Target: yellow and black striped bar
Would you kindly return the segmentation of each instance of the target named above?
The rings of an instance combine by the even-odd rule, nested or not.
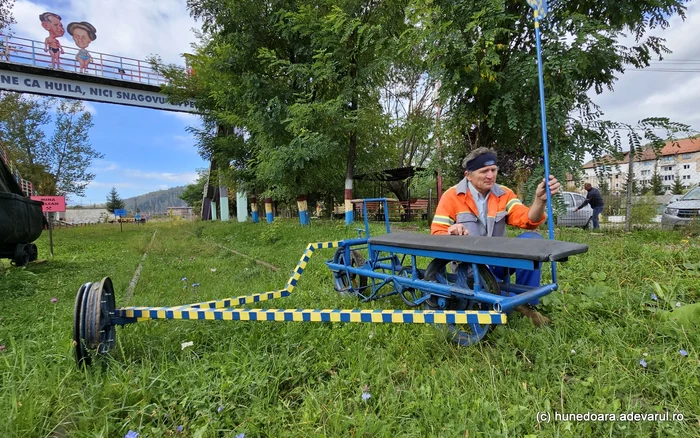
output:
[[[116,309],[116,317],[135,318],[139,321],[162,319],[193,320],[271,321],[284,322],[333,322],[366,323],[419,324],[505,324],[507,320],[507,314],[491,311],[419,310],[334,309],[186,309],[178,310],[166,308],[145,308],[128,307]]]
[[[178,306],[169,307],[168,309],[175,310],[180,310],[194,308],[205,308],[216,309],[234,307],[252,303],[270,300],[289,296],[292,292],[312,255],[315,249],[330,248],[336,248],[340,246],[341,241],[333,241],[329,242],[324,242],[310,243],[302,255],[297,266],[286,284],[285,289],[258,294],[228,298]]]
[[[300,259],[285,288],[287,290],[292,293],[296,285],[315,249],[336,248],[340,246],[341,241],[332,241],[330,242],[326,242],[310,243]]]

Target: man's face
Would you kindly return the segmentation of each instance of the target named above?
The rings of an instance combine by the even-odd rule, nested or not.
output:
[[[491,166],[486,166],[471,172],[467,171],[465,172],[465,176],[470,183],[481,193],[484,194],[491,190],[495,183],[498,171],[498,166],[493,165]]]
[[[53,16],[49,16],[48,21],[42,22],[42,26],[48,31],[51,37],[56,38],[63,36],[65,32],[64,28],[62,24],[61,20]]]

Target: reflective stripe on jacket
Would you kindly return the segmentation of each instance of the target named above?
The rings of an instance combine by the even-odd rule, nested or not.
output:
[[[470,235],[504,237],[506,233],[506,224],[520,228],[529,229],[535,229],[547,218],[545,213],[540,221],[534,222],[528,218],[529,207],[525,206],[509,188],[495,184],[491,190],[487,203],[487,224],[483,224],[478,217],[478,209],[468,189],[468,183],[466,177],[456,185],[450,188],[444,193],[437,207],[431,227],[431,234],[447,234],[448,227],[456,223],[461,223],[466,228]]]

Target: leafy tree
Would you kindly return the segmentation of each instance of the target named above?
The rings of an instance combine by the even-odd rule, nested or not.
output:
[[[110,213],[114,213],[115,209],[124,209],[125,205],[124,201],[120,198],[114,186],[109,193],[107,197],[105,207]]]
[[[601,194],[601,195],[605,196],[610,195],[610,189],[609,184],[607,179],[600,179],[599,181],[598,188]]]
[[[89,139],[89,130],[92,126],[92,115],[85,111],[82,103],[78,101],[47,99],[30,99],[16,93],[3,93],[0,97],[0,139],[6,146],[9,151],[10,157],[17,165],[24,178],[32,181],[41,195],[74,195],[83,196],[86,186],[94,179],[95,175],[87,171],[93,159],[104,157],[90,146]],[[49,113],[51,109],[55,110],[54,128],[48,141],[44,132],[44,127],[51,124],[52,119]]]
[[[93,126],[91,114],[85,110],[81,101],[61,100],[56,108],[55,130],[48,144],[48,148],[44,155],[44,161],[50,174],[55,178],[56,188],[52,191],[56,194],[74,194],[78,196],[84,196],[85,188],[96,176],[87,171],[93,159],[104,158],[102,154],[93,149],[89,141],[89,129]]]
[[[660,175],[656,169],[655,170],[651,179],[651,190],[654,195],[663,195],[665,192],[665,190],[662,179]]]
[[[184,192],[178,198],[186,202],[188,206],[192,207],[194,211],[200,211],[202,204],[204,186],[207,182],[208,178],[208,169],[196,169],[199,175],[196,182],[193,183],[186,186]]]
[[[330,0],[275,0],[268,2],[249,0],[225,4],[212,0],[193,0],[188,3],[192,15],[202,22],[203,33],[202,44],[190,58],[195,73],[189,79],[165,68],[176,86],[165,90],[174,98],[195,97],[198,108],[208,110],[208,130],[201,139],[204,155],[220,162],[233,162],[230,171],[245,190],[268,193],[277,199],[291,199],[299,194],[342,194],[343,180],[352,181],[356,172],[375,169],[382,122],[378,88],[383,85],[398,38],[405,25],[403,10],[408,1]],[[230,132],[224,138],[214,129],[215,124]],[[177,89],[177,78],[186,86],[185,92]]]
[[[431,63],[442,82],[441,95],[446,104],[446,127],[453,134],[446,137],[445,160],[460,174],[459,159],[472,149],[481,146],[497,148],[499,155],[499,172],[508,179],[512,176],[518,163],[538,164],[542,155],[542,145],[535,43],[532,11],[526,1],[486,0],[436,0],[428,5],[422,23],[430,48]],[[605,88],[612,89],[617,77],[629,66],[639,68],[648,66],[651,59],[669,53],[663,39],[649,35],[649,30],[668,27],[668,20],[674,16],[685,17],[685,0],[562,0],[549,3],[550,12],[541,24],[549,140],[552,163],[570,172],[578,169],[587,152],[597,158],[615,151],[607,131],[591,123],[602,119],[603,115],[589,95],[590,89],[599,95]],[[621,38],[626,32],[635,38],[628,44]]]
[[[15,1],[13,0],[0,0],[0,30],[7,34],[6,29],[8,27],[16,22],[13,16],[12,11]]]
[[[672,194],[677,195],[681,195],[685,193],[686,189],[684,185],[683,185],[679,176],[676,176],[675,180],[674,178],[674,183],[672,187]]]

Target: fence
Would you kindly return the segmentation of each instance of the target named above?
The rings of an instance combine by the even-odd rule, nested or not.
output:
[[[166,79],[152,68],[150,62],[131,58],[90,51],[93,60],[88,66],[88,74],[107,78],[158,86],[167,83]],[[52,68],[52,61],[49,52],[44,51],[45,43],[18,37],[5,35],[0,35],[0,57],[3,61],[46,68]],[[68,46],[63,46],[65,53],[60,56],[61,70],[70,71],[80,73],[81,69],[76,57],[80,49]]]

